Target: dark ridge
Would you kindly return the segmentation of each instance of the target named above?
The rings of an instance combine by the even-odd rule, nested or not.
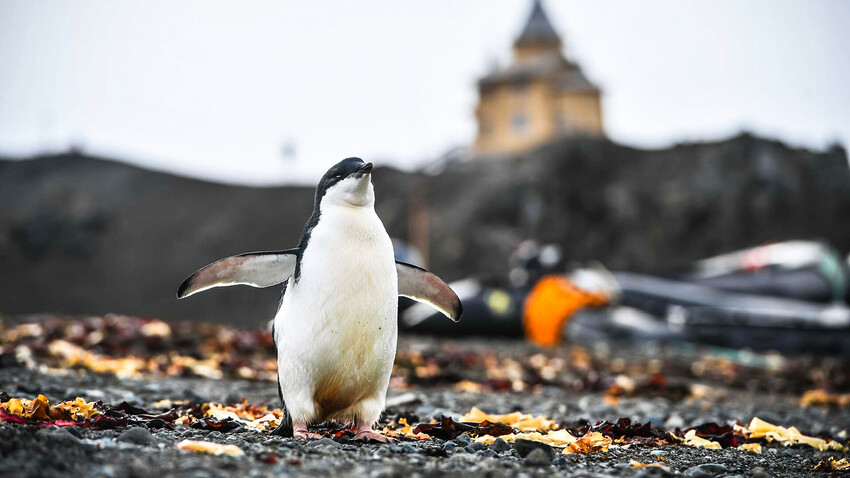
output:
[[[373,173],[379,214],[392,236],[408,240],[409,221],[419,204],[428,204],[430,259],[427,269],[448,281],[472,275],[505,279],[509,254],[525,237],[560,244],[569,263],[598,260],[612,269],[662,274],[709,255],[771,241],[794,239],[822,239],[846,254],[850,249],[850,223],[844,220],[850,205],[850,171],[845,150],[838,146],[819,153],[744,134],[725,141],[681,144],[662,150],[639,150],[600,139],[562,139],[523,155],[449,163],[435,176],[377,167]],[[0,314],[13,315],[46,312],[69,314],[116,313],[258,325],[272,318],[281,289],[220,288],[205,292],[203,300],[177,301],[173,289],[201,265],[247,251],[284,249],[296,246],[313,207],[315,187],[248,187],[203,182],[74,153],[29,160],[0,162]]]

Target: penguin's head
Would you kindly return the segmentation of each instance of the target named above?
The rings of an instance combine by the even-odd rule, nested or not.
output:
[[[374,192],[371,180],[372,163],[365,163],[359,158],[353,157],[342,160],[332,167],[324,174],[317,187],[316,200],[319,205],[333,205],[361,207],[374,205]]]

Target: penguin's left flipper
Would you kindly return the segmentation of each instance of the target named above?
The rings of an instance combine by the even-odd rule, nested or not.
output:
[[[246,253],[222,259],[200,269],[185,280],[178,289],[177,298],[180,299],[211,288],[235,285],[246,285],[259,288],[272,286],[284,282],[294,273],[297,261],[299,249],[295,248],[290,250]]]
[[[398,277],[398,294],[417,301],[429,304],[455,322],[459,320],[462,314],[462,304],[455,292],[437,276],[419,267],[396,260],[396,266]]]

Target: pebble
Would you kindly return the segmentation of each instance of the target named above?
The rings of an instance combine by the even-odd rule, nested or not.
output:
[[[471,445],[472,441],[471,437],[467,434],[464,433],[456,438],[455,440],[459,445],[464,446]]]
[[[718,476],[727,472],[728,470],[724,465],[715,463],[706,463],[689,468],[685,472],[685,476],[698,478]]]
[[[467,453],[474,454],[476,453],[476,450],[471,445],[469,446],[464,447],[464,449]]]
[[[530,451],[524,458],[524,464],[528,466],[545,466],[551,464],[551,457],[542,449],[538,448]]]
[[[457,445],[454,441],[447,441],[443,446],[443,450],[449,453],[450,453],[456,449]]]
[[[419,452],[417,448],[414,446],[410,444],[404,444],[401,448],[402,452],[406,454],[414,454]]]
[[[80,438],[66,428],[52,427],[47,427],[42,430],[40,434],[51,439],[59,441],[64,443],[75,444],[81,442]]]
[[[198,394],[192,389],[187,388],[182,391],[180,398],[184,400],[188,400],[189,402],[196,403],[203,403],[208,401],[203,397]]]
[[[555,452],[553,448],[547,444],[523,439],[517,439],[514,445],[519,455],[524,458],[535,450],[541,450],[550,462],[555,456]]]
[[[766,472],[763,468],[759,467],[755,467],[749,471],[749,474],[750,478],[772,478],[770,477],[773,476]]]
[[[501,438],[497,438],[491,445],[491,449],[498,453],[504,453],[510,451],[511,446]]]
[[[680,415],[676,414],[672,414],[664,423],[664,427],[669,429],[673,429],[677,427],[682,428],[685,426],[685,421]]]
[[[231,403],[238,404],[242,402],[242,398],[244,395],[244,393],[237,389],[233,389],[226,393],[222,398],[222,402],[227,404]]]
[[[123,443],[129,443],[144,446],[153,446],[158,442],[147,429],[140,427],[135,427],[127,430],[118,437],[117,441]]]
[[[338,448],[340,445],[332,439],[326,437],[315,441],[311,442],[314,447],[329,447]]]

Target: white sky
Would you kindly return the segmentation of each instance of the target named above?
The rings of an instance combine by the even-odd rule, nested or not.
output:
[[[471,143],[474,136],[475,81],[493,61],[508,62],[510,47],[529,13],[532,0],[333,1],[329,0],[246,2],[0,0],[0,155],[25,155],[80,145],[87,152],[112,156],[150,167],[221,181],[257,184],[315,180],[330,164],[350,155],[406,168],[424,164],[452,147]],[[614,141],[641,147],[662,147],[679,141],[720,139],[745,129],[807,147],[823,148],[836,141],[850,146],[850,1],[727,0],[717,1],[548,0],[544,6],[565,40],[567,52],[605,92],[603,107],[608,134]],[[286,143],[294,144],[294,157],[283,157]]]

